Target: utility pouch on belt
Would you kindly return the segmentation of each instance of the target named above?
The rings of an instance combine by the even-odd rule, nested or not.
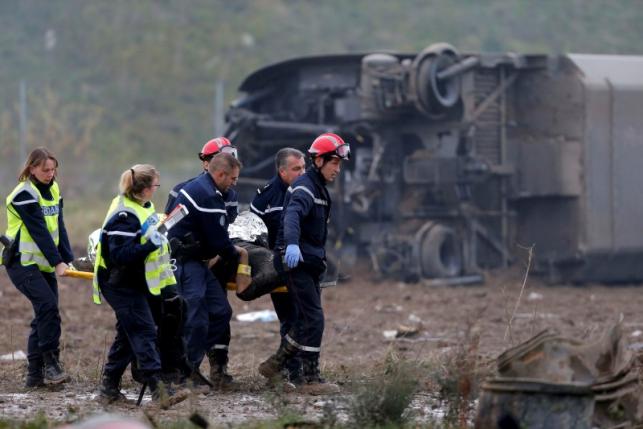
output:
[[[200,242],[195,240],[192,233],[188,233],[182,238],[173,237],[169,242],[171,250],[171,257],[177,259],[177,261],[183,261],[189,259],[198,259],[200,247]]]
[[[0,242],[4,246],[2,253],[1,265],[4,265],[5,267],[9,267],[12,265],[15,254],[15,241],[13,241],[4,235],[0,233]]]

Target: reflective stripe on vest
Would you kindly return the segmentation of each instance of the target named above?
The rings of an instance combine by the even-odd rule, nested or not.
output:
[[[47,272],[54,272],[55,268],[51,266],[47,259],[31,236],[23,221],[17,213],[10,208],[12,204],[15,206],[33,203],[38,203],[41,208],[45,222],[45,226],[50,234],[55,245],[58,246],[59,242],[59,231],[58,226],[60,195],[60,191],[57,182],[54,181],[50,188],[52,196],[52,200],[48,200],[43,198],[39,190],[31,180],[27,180],[18,184],[6,199],[7,214],[8,226],[5,235],[13,240],[20,233],[20,240],[18,244],[18,249],[20,253],[20,261],[22,266],[37,265],[40,271]],[[17,194],[24,191],[28,192],[33,199],[14,203],[13,200]]]
[[[141,225],[149,221],[156,215],[154,205],[150,203],[150,207],[146,208],[122,195],[119,195],[113,199],[104,222],[100,240],[97,247],[94,271],[93,290],[93,301],[97,304],[101,304],[100,289],[98,282],[98,271],[99,267],[107,268],[104,258],[102,256],[102,234],[108,235],[131,234],[118,231],[108,231],[104,229],[109,220],[114,216],[121,212],[125,212],[130,213],[137,217]],[[169,247],[167,243],[163,243],[163,245],[152,252],[145,258],[145,277],[148,289],[152,295],[159,295],[161,290],[165,287],[176,284],[176,280],[173,273],[170,262],[170,258]],[[141,233],[140,243],[144,244],[148,241]]]

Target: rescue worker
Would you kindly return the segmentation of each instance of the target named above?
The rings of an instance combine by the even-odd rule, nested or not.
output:
[[[100,395],[108,401],[118,400],[122,395],[119,388],[121,378],[128,365],[135,361],[145,384],[151,388],[153,398],[164,408],[187,398],[184,391],[176,393],[170,386],[164,386],[167,395],[162,395],[161,364],[157,343],[157,332],[147,296],[151,294],[170,302],[177,299],[176,282],[170,263],[168,241],[157,229],[158,219],[151,199],[158,187],[160,175],[152,165],[138,164],[122,173],[119,186],[120,194],[112,200],[102,227],[101,238],[97,248],[94,276],[94,303],[100,304],[102,295],[116,313],[116,336],[110,349],[104,369]]]
[[[205,143],[201,151],[198,156],[202,163],[202,174],[207,174],[208,166],[211,159],[218,153],[228,153],[237,158],[237,150],[226,137],[217,137]],[[234,188],[231,188],[227,191],[222,193],[223,198],[227,214],[227,223],[226,228],[230,224],[234,222],[238,214],[238,194]],[[164,213],[169,214],[176,205],[176,199],[180,190],[188,183],[200,176],[192,178],[178,184],[170,191]]]
[[[350,158],[350,147],[337,134],[326,133],[316,137],[308,151],[312,164],[301,177],[297,178],[288,189],[284,204],[283,216],[275,247],[275,269],[286,273],[288,290],[292,295],[296,310],[291,329],[285,336],[285,340],[276,353],[260,364],[259,373],[270,379],[277,377],[286,360],[298,355],[302,360],[303,372],[301,379],[293,381],[301,392],[313,394],[327,394],[339,392],[338,386],[327,382],[320,376],[319,361],[324,325],[324,318],[321,300],[320,281],[325,271],[326,263],[325,245],[327,236],[327,226],[331,209],[331,200],[326,185],[334,181],[340,172],[342,161]]]
[[[172,246],[172,253],[177,265],[176,275],[179,282],[180,293],[187,305],[184,333],[187,349],[188,359],[196,371],[207,352],[210,363],[210,380],[215,386],[224,388],[232,386],[233,380],[227,371],[228,353],[230,338],[230,322],[232,314],[226,291],[211,272],[208,261],[218,258],[225,260],[239,260],[243,253],[247,259],[247,252],[241,248],[235,247],[230,240],[227,231],[227,214],[223,195],[235,185],[239,176],[241,164],[232,154],[224,152],[216,155],[209,161],[207,172],[188,182],[178,193],[174,204],[184,204],[190,213],[168,233]],[[201,380],[196,379],[192,381],[198,386]]]
[[[250,205],[250,210],[261,218],[266,225],[268,232],[268,242],[270,250],[274,248],[281,221],[283,206],[288,187],[300,176],[305,173],[305,158],[302,152],[293,148],[283,148],[276,153],[275,160],[275,165],[277,173],[262,189],[258,189],[256,195]],[[295,310],[291,293],[286,292],[274,292],[270,294],[276,313],[280,322],[280,331],[282,346],[285,346],[285,336],[291,328],[295,315]],[[283,374],[285,379],[294,380],[300,377],[301,362],[295,357],[284,362]]]
[[[158,296],[150,294],[146,296],[156,328],[158,340],[157,344],[161,361],[161,380],[165,383],[185,384],[186,380],[192,376],[199,377],[201,374],[193,374],[193,370],[187,359],[186,349],[183,340],[183,327],[185,307],[185,301],[178,295],[169,295],[167,292]],[[133,379],[145,384],[144,374],[141,373],[135,360],[131,365]]]
[[[19,291],[28,298],[35,310],[27,345],[28,355],[28,371],[25,385],[29,388],[33,388],[64,383],[68,378],[60,363],[59,347],[61,332],[61,321],[58,303],[58,289],[56,276],[62,276],[73,259],[72,253],[63,218],[63,200],[56,178],[58,162],[55,156],[44,147],[38,147],[30,153],[18,178],[19,183],[8,196],[6,200],[8,226],[5,235],[14,243],[3,250],[3,263],[12,282]]]

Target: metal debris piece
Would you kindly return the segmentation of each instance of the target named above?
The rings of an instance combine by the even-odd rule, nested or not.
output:
[[[527,297],[528,302],[529,301],[533,301],[542,300],[544,296],[543,295],[543,294],[535,292],[531,292]]]
[[[378,312],[387,313],[398,313],[403,311],[403,307],[401,305],[393,304],[377,304],[374,309]]]
[[[385,330],[381,333],[383,333],[384,338],[388,340],[392,340],[396,338],[397,336],[397,330]]]
[[[418,326],[399,325],[396,337],[400,338],[411,337],[415,336],[419,333],[420,329]]]
[[[641,390],[638,384],[638,372],[635,355],[625,343],[622,320],[610,327],[601,338],[593,342],[587,342],[572,338],[563,337],[551,330],[545,330],[519,345],[505,351],[497,359],[497,375],[483,385],[483,393],[478,414],[480,421],[475,427],[484,427],[485,419],[491,415],[497,417],[499,412],[512,414],[519,424],[531,427],[542,427],[539,419],[527,420],[527,410],[533,410],[534,402],[539,406],[541,415],[549,415],[561,407],[562,395],[569,395],[569,401],[576,404],[576,408],[570,408],[570,421],[578,421],[586,410],[584,399],[571,398],[580,394],[575,388],[590,388],[594,400],[592,424],[597,427],[613,427],[643,423],[643,409]],[[540,393],[551,394],[552,398],[548,400],[545,395],[537,400],[525,393],[538,388]],[[500,390],[513,392],[512,397],[490,399]],[[521,383],[526,380],[532,383],[526,391]],[[562,393],[555,393],[548,388],[555,385]],[[484,408],[489,406],[498,408],[492,411]]]

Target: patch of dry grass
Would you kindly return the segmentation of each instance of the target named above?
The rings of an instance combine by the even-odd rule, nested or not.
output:
[[[394,352],[389,352],[382,368],[377,370],[371,379],[357,386],[354,396],[350,401],[349,412],[349,425],[356,428],[371,427],[386,427],[392,425],[398,427],[404,425],[408,419],[406,412],[418,387],[418,381],[420,374],[420,368],[416,362],[399,359]]]

